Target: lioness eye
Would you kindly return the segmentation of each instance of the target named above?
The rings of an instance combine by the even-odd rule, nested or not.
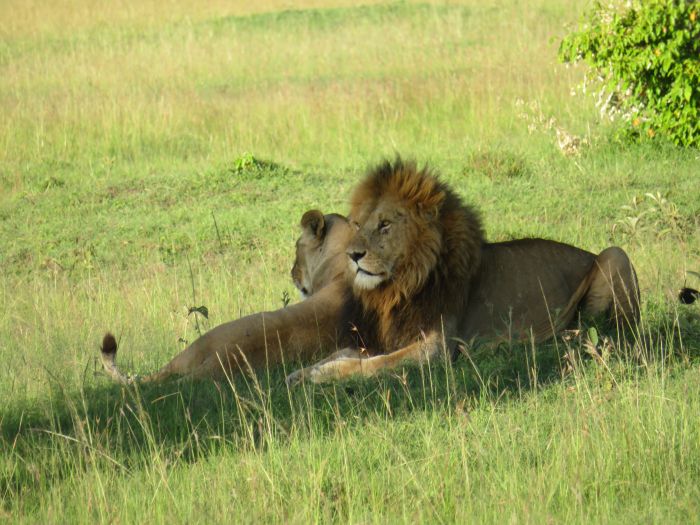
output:
[[[385,233],[387,232],[391,225],[391,223],[387,220],[381,220],[379,224],[379,228],[380,232]]]
[[[360,228],[360,226],[358,222],[354,221],[352,221],[351,224],[355,230],[359,230]]]

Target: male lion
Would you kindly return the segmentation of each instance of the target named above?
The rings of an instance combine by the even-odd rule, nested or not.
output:
[[[423,361],[455,347],[456,342],[526,340],[539,341],[549,338],[571,323],[578,311],[595,315],[605,313],[620,326],[635,325],[639,315],[639,295],[635,271],[624,251],[616,247],[607,248],[598,255],[566,244],[542,239],[525,239],[496,243],[486,243],[479,215],[426,169],[418,170],[415,164],[398,160],[393,163],[385,162],[370,172],[354,191],[351,200],[350,221],[356,231],[346,248],[351,292],[344,303],[341,330],[351,327],[352,342],[346,348],[315,365],[295,372],[286,379],[291,384],[305,379],[322,382],[357,374],[368,376],[406,360]]]
[[[352,231],[346,219],[338,214],[323,215],[319,210],[309,210],[301,219],[302,234],[297,242],[296,259],[292,272],[292,278],[306,300],[279,310],[254,314],[217,326],[196,340],[157,372],[141,377],[127,376],[118,369],[115,362],[117,346],[114,336],[108,332],[104,337],[101,352],[103,366],[112,379],[121,383],[144,382],[160,382],[175,376],[194,378],[222,378],[226,374],[250,367],[254,368],[281,363],[283,360],[310,359],[316,354],[325,355],[336,348],[337,334],[344,297],[348,289],[345,278],[347,264],[345,250]]]

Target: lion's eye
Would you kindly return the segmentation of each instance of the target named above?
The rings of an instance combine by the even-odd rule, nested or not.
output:
[[[381,220],[379,224],[378,228],[381,233],[385,233],[388,232],[389,228],[390,228],[391,224],[388,220]]]
[[[355,221],[351,221],[351,224],[353,228],[357,231],[361,228],[360,227],[359,223]]]

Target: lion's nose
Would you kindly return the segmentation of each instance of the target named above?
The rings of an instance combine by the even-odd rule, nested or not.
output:
[[[365,256],[366,252],[367,251],[361,251],[351,250],[347,252],[348,256],[355,262],[357,262]]]

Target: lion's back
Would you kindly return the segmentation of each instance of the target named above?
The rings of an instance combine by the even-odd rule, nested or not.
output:
[[[461,323],[461,335],[465,338],[502,336],[518,338],[526,334],[533,327],[539,327],[556,317],[557,312],[563,309],[594,263],[595,255],[585,250],[566,244],[544,239],[521,239],[507,242],[484,244],[480,270],[469,291],[468,306]]]

